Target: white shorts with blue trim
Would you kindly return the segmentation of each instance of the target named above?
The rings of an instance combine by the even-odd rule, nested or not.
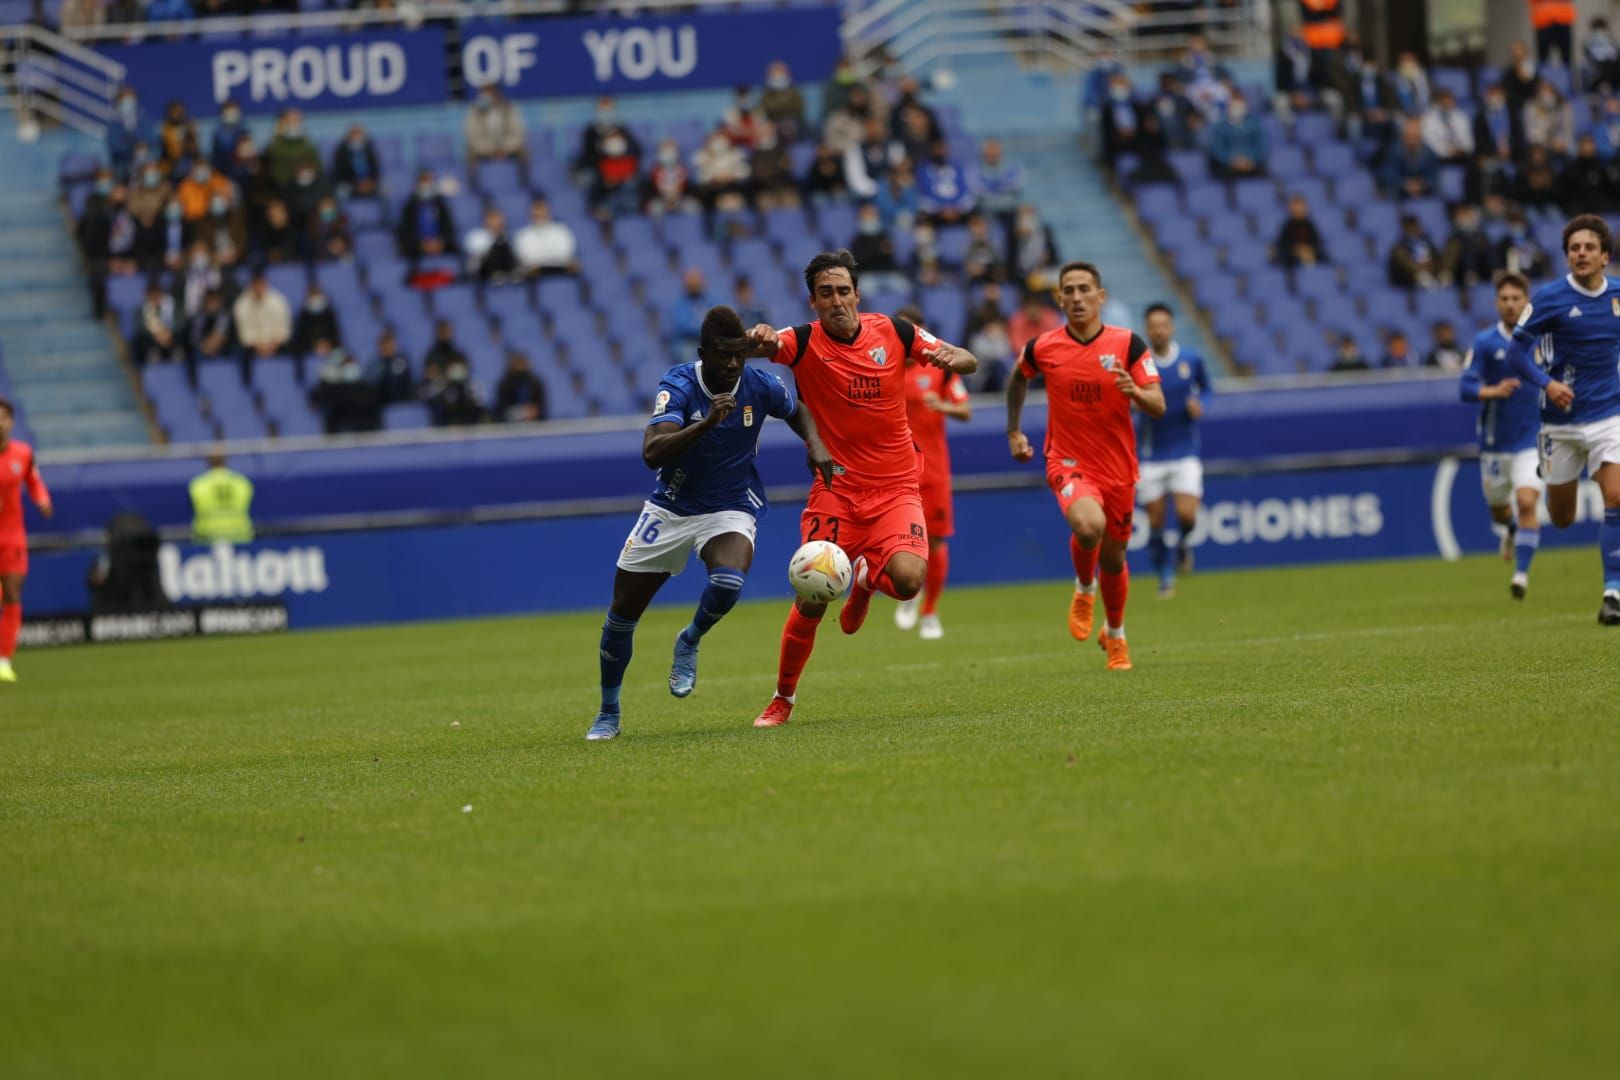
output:
[[[1589,476],[1606,463],[1620,464],[1620,416],[1582,424],[1543,425],[1539,441],[1543,477],[1549,485],[1563,485],[1579,479],[1585,469]]]
[[[617,563],[618,568],[631,572],[680,574],[694,552],[700,553],[710,540],[729,533],[738,533],[747,537],[751,546],[755,543],[757,523],[752,514],[733,510],[683,516],[649,502],[644,503],[643,510],[625,543]]]
[[[1480,457],[1482,489],[1489,507],[1511,506],[1515,490],[1525,488],[1533,489],[1539,494],[1545,491],[1545,485],[1539,473],[1540,459],[1536,449],[1531,448],[1515,452],[1503,453],[1483,452]]]
[[[1137,485],[1138,498],[1143,505],[1153,503],[1167,494],[1186,495],[1201,498],[1204,492],[1202,462],[1197,456],[1190,456],[1174,460],[1158,462],[1142,462],[1139,467],[1140,478]]]

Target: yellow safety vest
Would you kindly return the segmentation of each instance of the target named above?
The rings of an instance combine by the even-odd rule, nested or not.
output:
[[[253,485],[247,478],[230,469],[219,468],[209,470],[192,480],[189,487],[194,513],[193,536],[196,541],[206,543],[221,541],[245,544],[253,539],[253,525],[249,514],[254,492]]]

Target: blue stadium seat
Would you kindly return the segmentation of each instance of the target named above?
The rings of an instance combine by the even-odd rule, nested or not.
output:
[[[1313,169],[1317,175],[1337,182],[1353,172],[1360,171],[1360,166],[1350,145],[1339,142],[1327,142],[1315,147],[1312,156]]]
[[[402,402],[386,405],[382,411],[383,430],[394,431],[423,430],[432,426],[430,409],[424,404],[412,402]]]
[[[513,160],[482,161],[476,166],[473,179],[478,190],[490,195],[498,195],[518,191],[527,193],[528,183],[519,164]]]
[[[1253,214],[1268,211],[1274,211],[1279,205],[1280,197],[1274,184],[1267,180],[1253,179],[1235,184],[1233,188],[1233,199],[1236,209],[1242,212]]]
[[[1311,147],[1319,147],[1332,143],[1335,138],[1333,118],[1328,113],[1307,112],[1297,116],[1294,129],[1294,140],[1302,146]],[[1322,171],[1319,159],[1318,172]]]
[[[1272,176],[1286,183],[1309,173],[1309,167],[1302,149],[1291,145],[1278,145],[1270,154],[1267,160],[1267,169]]]
[[[1226,187],[1218,182],[1204,182],[1200,183],[1188,183],[1185,189],[1185,200],[1188,211],[1194,216],[1201,219],[1220,218],[1230,213],[1230,204]]]
[[[1172,151],[1166,156],[1178,176],[1186,185],[1201,184],[1209,179],[1207,156],[1203,150],[1190,150],[1186,151]]]

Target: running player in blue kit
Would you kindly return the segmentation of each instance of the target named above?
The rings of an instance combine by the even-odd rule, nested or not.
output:
[[[1144,333],[1160,376],[1166,407],[1163,417],[1142,416],[1136,430],[1141,473],[1136,492],[1149,517],[1149,556],[1159,580],[1159,596],[1173,596],[1177,572],[1188,573],[1192,567],[1191,537],[1195,529],[1203,493],[1203,471],[1198,426],[1213,391],[1205,363],[1196,351],[1183,348],[1174,338],[1175,325],[1172,310],[1162,302],[1149,305],[1144,314]],[[1165,539],[1168,505],[1173,502],[1179,529],[1174,565]]]

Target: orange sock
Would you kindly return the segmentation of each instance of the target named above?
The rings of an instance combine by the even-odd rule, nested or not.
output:
[[[1124,616],[1129,584],[1129,569],[1126,565],[1116,574],[1105,572],[1100,573],[1100,590],[1102,595],[1108,627],[1116,629],[1122,628],[1124,624]]]
[[[22,606],[18,604],[7,604],[0,608],[0,659],[10,660],[14,654],[22,620]]]
[[[776,692],[779,696],[791,698],[795,695],[798,682],[814,648],[815,638],[821,617],[810,618],[802,614],[796,604],[791,608],[783,630],[779,660],[779,674]]]
[[[1082,547],[1077,537],[1071,534],[1069,543],[1072,561],[1078,582],[1082,586],[1090,586],[1096,581],[1096,573],[1100,552],[1100,546],[1089,550]]]
[[[949,549],[947,544],[940,544],[930,552],[921,608],[921,615],[931,615],[936,613],[939,599],[944,587],[948,572],[949,562]]]

